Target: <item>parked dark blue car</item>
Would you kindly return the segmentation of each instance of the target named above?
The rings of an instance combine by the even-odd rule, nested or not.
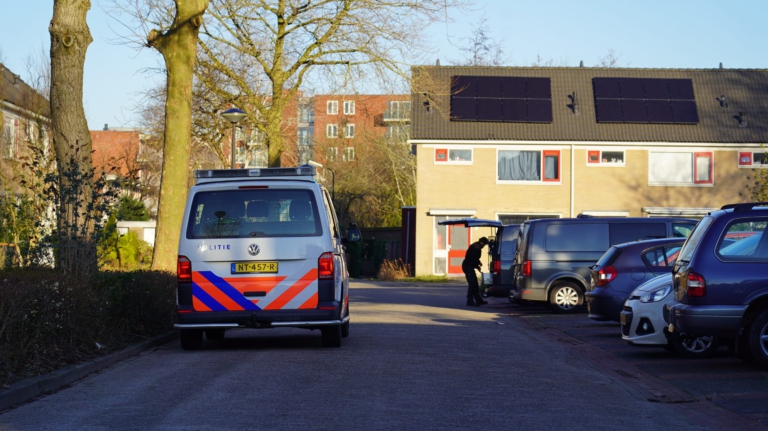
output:
[[[620,316],[625,302],[635,288],[656,276],[671,272],[678,254],[685,240],[684,238],[666,238],[644,241],[638,241],[620,244],[611,247],[596,264],[590,267],[591,275],[590,283],[585,294],[590,318],[599,321],[620,321]]]
[[[733,347],[738,357],[753,361],[768,369],[768,236],[766,232],[768,224],[768,202],[729,205],[704,217],[695,228],[684,245],[673,271],[673,284],[676,302],[665,305],[664,317],[668,325],[668,337],[683,338],[699,335],[713,335],[734,340]]]

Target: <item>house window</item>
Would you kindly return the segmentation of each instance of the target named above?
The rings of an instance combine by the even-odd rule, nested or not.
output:
[[[473,158],[473,149],[436,149],[435,161],[448,164],[472,164]]]
[[[338,126],[335,124],[327,124],[326,127],[326,137],[329,138],[337,138],[338,136]]]
[[[546,218],[559,218],[562,216],[559,214],[516,214],[513,213],[509,214],[497,214],[498,219],[502,222],[503,225],[516,224],[520,224],[525,221],[530,220]]]
[[[326,151],[326,157],[327,161],[335,161],[337,158],[338,152],[338,148],[336,147],[328,147]]]
[[[353,124],[347,124],[345,127],[345,137],[348,138],[354,138],[355,129],[355,125]]]
[[[498,161],[497,166],[498,171],[497,178],[499,182],[554,182],[558,183],[561,181],[560,150],[537,150],[533,151],[499,150],[497,158]]]
[[[353,115],[355,112],[355,101],[344,101],[343,104],[343,111],[344,115]]]
[[[622,151],[587,150],[587,166],[625,166],[625,152]]]
[[[763,151],[758,152],[739,152],[739,159],[738,163],[739,167],[768,168],[768,159]]]
[[[13,159],[17,157],[17,129],[16,125],[18,120],[6,117],[4,121],[4,125],[2,137],[2,156],[5,158]]]
[[[714,175],[713,156],[713,152],[649,152],[649,185],[685,186],[688,185],[712,185]]]
[[[327,114],[332,115],[337,115],[338,113],[338,101],[333,100],[335,101],[327,101]]]
[[[355,160],[355,148],[353,147],[345,147],[342,156],[343,160],[347,162],[351,162]]]

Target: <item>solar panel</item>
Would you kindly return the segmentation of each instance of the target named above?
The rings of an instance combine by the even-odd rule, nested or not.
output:
[[[502,99],[477,99],[477,121],[503,121]]]
[[[617,99],[621,97],[621,94],[618,79],[612,78],[594,78],[593,83],[595,98],[615,98]]]
[[[476,77],[468,76],[453,76],[451,83],[451,95],[457,95],[461,97],[475,97],[477,93],[477,86]]]
[[[622,102],[622,106],[623,122],[648,122],[648,114],[646,108],[645,100],[634,100],[624,99]]]
[[[534,99],[529,99],[527,105],[528,116],[527,117],[528,122],[545,123],[552,123],[552,106],[550,100]]]
[[[697,124],[699,120],[695,101],[672,101],[671,104],[675,123],[693,124]]]
[[[488,121],[552,123],[551,88],[550,78],[503,77],[483,76],[453,76],[451,83],[452,92],[451,99],[451,121]]]
[[[645,94],[643,86],[643,80],[634,78],[621,78],[619,82],[621,94],[621,98],[626,99],[645,99]]]
[[[643,82],[645,91],[645,95],[646,99],[651,100],[669,100],[669,91],[668,80],[664,79],[645,79]]]
[[[695,100],[693,90],[692,81],[689,79],[669,79],[670,99],[677,100]]]
[[[611,99],[603,99],[596,101],[596,114],[598,122],[623,122],[622,109],[622,104],[621,100]]]
[[[501,92],[503,98],[518,98],[522,99],[526,98],[526,78],[512,77],[502,77],[501,80],[502,90],[502,94]]]
[[[499,98],[501,94],[502,90],[501,84],[502,82],[499,77],[476,77],[477,91],[477,97],[482,98]]]
[[[503,99],[503,117],[505,122],[527,122],[527,108],[525,99]]]
[[[527,78],[527,98],[542,99],[551,99],[551,93],[550,78]]]
[[[477,121],[477,113],[476,98],[464,98],[452,97],[451,102],[451,121]]]
[[[646,106],[648,113],[648,121],[652,123],[674,123],[674,118],[670,101],[666,100],[649,100],[646,102]]]

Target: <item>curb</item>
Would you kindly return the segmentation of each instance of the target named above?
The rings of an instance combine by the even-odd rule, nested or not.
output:
[[[0,412],[44,394],[49,394],[85,377],[90,374],[108,367],[113,364],[139,354],[148,349],[170,342],[178,337],[178,331],[172,331],[157,337],[129,347],[117,352],[82,363],[69,366],[45,375],[30,378],[12,384],[9,389],[0,391]]]

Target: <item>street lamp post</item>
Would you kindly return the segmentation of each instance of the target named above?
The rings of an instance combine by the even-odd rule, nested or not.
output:
[[[315,167],[320,168],[326,169],[330,171],[332,175],[332,200],[336,201],[335,200],[335,175],[334,171],[330,168],[326,167],[319,163],[315,161],[309,159],[308,164]]]
[[[235,133],[235,128],[236,124],[240,122],[247,114],[243,111],[236,108],[232,108],[223,112],[221,115],[224,118],[232,124],[232,131],[231,154],[231,169],[235,169],[235,146],[236,142]]]

